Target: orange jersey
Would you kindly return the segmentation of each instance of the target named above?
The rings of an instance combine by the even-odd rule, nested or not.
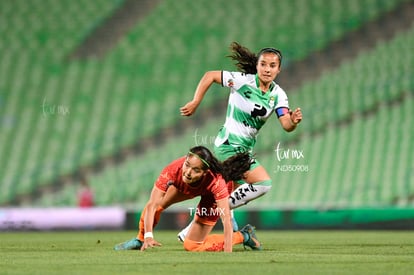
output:
[[[228,188],[225,181],[220,174],[216,175],[209,171],[206,174],[201,181],[197,186],[193,187],[187,184],[182,181],[182,175],[183,173],[182,168],[186,158],[185,156],[175,160],[165,167],[156,181],[155,186],[159,189],[166,192],[169,186],[172,185],[176,187],[181,193],[195,197],[198,196],[205,196],[212,195],[216,201],[222,199],[229,197]]]

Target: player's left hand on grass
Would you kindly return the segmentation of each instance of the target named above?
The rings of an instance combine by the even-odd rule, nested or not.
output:
[[[141,248],[141,251],[143,251],[150,247],[153,248],[151,247],[157,246],[161,246],[163,245],[155,240],[156,239],[151,238],[147,237],[149,238],[145,238],[144,242]]]

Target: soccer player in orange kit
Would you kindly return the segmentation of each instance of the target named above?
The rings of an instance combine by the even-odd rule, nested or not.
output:
[[[199,196],[202,197],[195,211],[195,219],[184,242],[184,248],[188,251],[219,251],[232,252],[233,245],[242,244],[254,250],[261,250],[261,245],[256,236],[254,226],[247,225],[235,233],[232,228],[229,201],[229,188],[225,181],[242,179],[244,173],[250,168],[251,158],[249,153],[240,153],[220,163],[207,148],[202,146],[192,147],[186,155],[175,160],[165,167],[156,181],[152,190],[150,198],[141,215],[137,237],[115,246],[114,250],[144,250],[151,247],[162,245],[154,239],[153,229],[159,221],[162,211],[173,204]],[[224,234],[210,234],[219,217],[222,221]]]

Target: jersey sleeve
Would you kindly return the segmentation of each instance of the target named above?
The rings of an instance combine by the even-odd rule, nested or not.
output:
[[[166,192],[169,186],[170,185],[177,181],[177,174],[179,174],[179,170],[181,169],[182,163],[184,160],[184,158],[180,158],[172,162],[164,168],[155,182],[155,187],[156,187],[162,191]]]
[[[279,107],[280,108],[284,107],[289,109],[288,97],[287,96],[285,92],[282,88],[278,87],[277,94],[277,101],[274,108],[276,111]]]
[[[246,82],[247,75],[244,73],[238,72],[222,71],[222,86],[225,87],[234,88],[232,89],[238,90],[241,86],[245,84]]]
[[[157,179],[155,183],[155,187],[156,187],[162,191],[165,192],[167,191],[169,184],[171,181],[169,173],[164,169]]]

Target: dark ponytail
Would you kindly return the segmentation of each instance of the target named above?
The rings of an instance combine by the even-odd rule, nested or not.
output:
[[[245,172],[247,172],[250,168],[252,161],[252,157],[250,153],[246,152],[241,152],[227,159],[222,163],[222,167],[223,171],[222,174],[223,178],[227,181],[237,181],[242,179]]]
[[[252,52],[247,48],[243,46],[236,42],[232,42],[230,45],[230,49],[232,53],[232,54],[227,57],[229,57],[233,60],[237,61],[236,66],[241,72],[248,74],[254,74],[258,73],[256,67],[258,58],[255,53]]]
[[[252,160],[250,153],[246,152],[242,152],[235,155],[227,159],[223,162],[221,162],[212,154],[210,150],[203,146],[196,146],[189,149],[189,154],[195,155],[202,161],[204,170],[210,169],[211,172],[215,174],[221,174],[226,181],[236,181],[242,179],[244,173],[248,171],[250,167]]]
[[[279,67],[281,66],[282,60],[282,55],[281,51],[274,48],[269,47],[261,49],[257,55],[249,50],[249,49],[236,42],[232,42],[230,45],[230,49],[232,53],[229,57],[233,60],[238,62],[235,64],[239,71],[248,74],[256,74],[257,70],[256,66],[259,58],[262,54],[267,53],[272,53],[276,54],[279,60]]]

